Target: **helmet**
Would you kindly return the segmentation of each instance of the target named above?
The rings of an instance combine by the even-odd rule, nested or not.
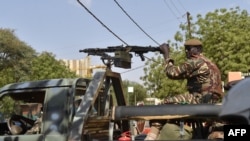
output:
[[[196,39],[191,39],[187,40],[184,44],[184,46],[202,46],[202,42],[200,40]]]
[[[235,123],[242,124],[250,124],[250,97],[249,93],[250,89],[249,84],[250,86],[250,78],[245,78],[239,82],[233,87],[230,90],[225,96],[223,99],[222,104],[222,108],[220,114],[219,112],[219,117],[223,120]]]

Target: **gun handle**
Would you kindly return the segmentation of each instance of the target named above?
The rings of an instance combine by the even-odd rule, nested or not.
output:
[[[139,54],[140,57],[142,61],[145,61],[145,56],[144,58],[143,54]]]

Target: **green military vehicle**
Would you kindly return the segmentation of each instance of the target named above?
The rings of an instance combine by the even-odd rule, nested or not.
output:
[[[105,91],[105,87],[108,87],[103,82],[110,78],[108,76],[104,71],[96,74],[92,80],[82,78],[68,79],[59,79],[43,80],[10,84],[0,89],[0,96],[1,116],[5,118],[0,124],[0,141],[5,140],[12,141],[41,141],[58,140],[62,141],[71,140],[90,140],[95,139],[108,140],[112,140],[114,131],[114,126],[115,122],[111,122],[111,109],[113,102],[111,99],[112,95],[109,95],[109,91]],[[125,105],[125,100],[119,95],[119,102],[115,102],[121,105]],[[124,130],[128,130],[128,122],[124,122],[119,125],[124,125]],[[122,94],[121,86],[114,90],[116,90]],[[113,77],[113,81],[120,81],[120,79]]]
[[[108,72],[97,72],[92,80],[80,78],[70,79],[56,79],[35,81],[10,84],[3,87],[0,91],[1,110],[2,114],[6,119],[0,123],[0,141],[46,141],[54,140],[67,141],[78,141],[101,140],[118,140],[123,132],[130,131],[133,126],[130,126],[130,120],[144,120],[161,119],[182,118],[195,116],[200,117],[216,117],[219,111],[220,107],[215,105],[187,105],[150,105],[141,107],[135,106],[126,106],[121,87],[118,89],[120,83],[113,83],[117,89],[113,89],[117,92],[116,99],[107,91],[105,89],[104,83],[110,78],[113,82],[120,81],[118,74]],[[13,110],[8,112],[8,108]],[[117,105],[112,104],[117,102]]]
[[[143,53],[150,51],[159,51],[159,48],[149,47],[119,47],[109,47],[105,49],[98,49],[100,48],[80,50],[80,52],[86,52],[90,55],[99,55],[104,63],[107,67],[107,71],[96,72],[92,79],[78,78],[68,78],[41,80],[8,84],[0,89],[0,141],[52,141],[56,140],[65,141],[88,141],[93,140],[97,141],[110,140],[121,140],[125,139],[123,135],[129,132],[131,133],[127,139],[142,140],[145,138],[145,134],[138,133],[133,135],[135,127],[132,121],[142,120],[146,121],[155,120],[178,119],[184,120],[197,119],[193,127],[199,127],[194,129],[195,139],[206,140],[207,135],[201,129],[203,119],[217,119],[221,109],[221,105],[200,104],[198,105],[181,105],[177,104],[169,105],[155,105],[133,106],[127,106],[122,87],[122,80],[120,74],[110,70],[112,65],[123,68],[131,68],[131,56],[128,52],[134,52],[141,57],[142,61],[144,58]],[[105,54],[105,52],[115,52],[114,57]]]

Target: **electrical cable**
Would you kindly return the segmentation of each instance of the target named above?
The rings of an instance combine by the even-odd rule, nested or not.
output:
[[[176,10],[181,16],[182,14],[178,9],[172,0],[170,0],[170,1]]]
[[[171,8],[166,1],[167,0],[164,0],[165,5],[167,6],[172,13],[177,19],[180,23],[181,23],[181,22],[178,17]]]
[[[140,30],[154,42],[158,45],[161,45],[147,33],[140,27],[142,26],[138,26],[140,25],[127,13],[124,9],[117,1],[118,0],[114,0],[114,1],[120,8],[130,19]]]
[[[122,72],[121,73],[121,74],[125,73],[136,70],[137,69],[144,67],[146,65],[141,65],[143,66],[139,66],[135,68]]]
[[[99,19],[83,4],[80,0],[77,0],[78,3],[91,15],[103,26],[111,33],[122,42],[126,45],[128,45],[128,43],[127,43],[123,40],[117,35],[109,28]],[[161,45],[156,41],[148,34],[131,18],[127,13],[119,4],[116,0],[114,0],[117,4],[130,19],[136,24],[138,28],[139,28],[151,39],[158,45]],[[138,69],[143,67],[146,65],[142,65],[142,66],[137,67],[133,69],[130,69],[129,71],[121,72],[124,73]],[[150,60],[152,59],[146,58]]]
[[[122,42],[126,45],[129,45],[117,35],[109,28],[99,19],[83,4],[80,0],[77,0],[78,3],[90,14],[103,26],[111,33]]]
[[[133,69],[131,69],[127,71],[121,72],[121,74],[129,72],[143,67],[147,65],[141,65],[143,66],[139,66]],[[149,60],[157,63],[157,61],[156,61],[145,56],[143,56]]]
[[[177,0],[178,2],[184,10],[185,11],[189,11],[187,10],[186,9],[183,5],[179,0]]]

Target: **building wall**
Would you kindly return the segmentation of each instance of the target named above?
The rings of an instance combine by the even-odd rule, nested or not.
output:
[[[89,77],[89,75],[91,75],[88,68],[90,67],[90,58],[88,55],[87,57],[79,60],[71,60],[63,59],[64,63],[65,61],[66,66],[68,66],[70,70],[76,72],[76,74],[82,77]]]

